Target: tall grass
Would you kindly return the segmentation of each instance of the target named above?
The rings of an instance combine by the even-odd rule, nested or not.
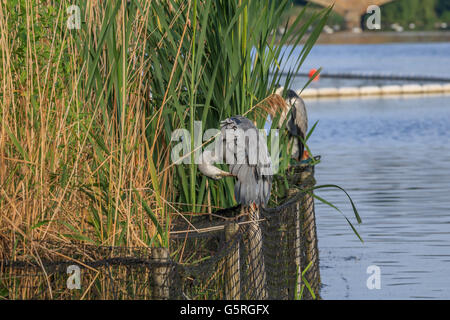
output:
[[[171,161],[171,132],[182,127],[194,133],[195,121],[201,121],[204,129],[218,127],[221,119],[237,114],[245,114],[263,127],[267,114],[263,105],[270,102],[270,96],[280,81],[283,62],[288,59],[301,39],[307,39],[284,84],[288,88],[292,74],[298,71],[318,36],[329,14],[328,9],[304,20],[304,10],[282,35],[276,36],[283,13],[289,9],[289,1],[216,0],[90,1],[50,1],[19,0],[0,3],[1,58],[0,164],[0,252],[15,256],[33,254],[33,246],[43,240],[66,242],[76,240],[103,245],[138,246],[168,246],[170,225],[173,219],[185,219],[188,214],[205,212],[210,208],[228,207],[234,204],[232,179],[213,182],[198,174],[195,164],[174,165]],[[68,30],[66,9],[73,4],[80,6],[81,29]],[[192,133],[190,158],[194,161],[194,137]],[[309,26],[315,27],[312,33],[306,33]],[[284,160],[281,171],[288,166]],[[286,158],[285,148],[281,157]]]

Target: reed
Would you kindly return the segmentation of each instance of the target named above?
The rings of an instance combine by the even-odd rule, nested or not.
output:
[[[0,255],[16,258],[33,255],[33,248],[39,241],[54,241],[66,243],[75,240],[101,245],[124,246],[168,246],[170,225],[174,219],[185,219],[184,213],[201,213],[212,207],[222,208],[234,205],[232,178],[213,182],[198,174],[195,164],[174,165],[170,158],[172,148],[171,133],[181,128],[194,132],[196,121],[201,121],[204,128],[218,128],[220,121],[235,114],[245,114],[264,127],[272,94],[279,83],[288,87],[292,77],[300,68],[326,21],[331,10],[323,10],[305,19],[304,9],[282,34],[277,34],[283,14],[291,6],[289,1],[218,0],[88,1],[50,1],[18,0],[0,3],[1,52],[0,173]],[[67,29],[67,9],[72,4],[80,8],[81,29]],[[295,58],[287,76],[283,75],[281,68],[300,41],[304,42],[301,55]],[[281,173],[287,168],[289,156],[283,149]],[[194,134],[189,145],[194,150]],[[193,161],[196,154],[193,150],[189,156]],[[306,33],[311,25],[314,32]]]

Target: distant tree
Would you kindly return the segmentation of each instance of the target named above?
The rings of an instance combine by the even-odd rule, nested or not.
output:
[[[297,5],[301,5],[303,6],[307,4],[309,2],[305,0],[292,0],[293,3]]]
[[[396,23],[400,24],[406,29],[408,28],[409,24],[414,23],[418,29],[433,29],[436,21],[447,22],[450,24],[450,0],[397,0],[382,6],[382,24],[384,29],[387,30],[391,24]],[[329,19],[328,24],[344,24],[343,18],[336,14],[332,14]],[[291,0],[294,5],[305,6],[310,1],[302,0]],[[368,15],[364,15],[363,21],[366,21]],[[312,8],[319,7],[313,4]]]
[[[436,12],[440,21],[443,22],[447,22],[450,26],[450,1],[448,0],[438,0],[436,7]]]
[[[397,23],[405,27],[406,27],[411,23],[413,23],[420,28],[432,28],[437,19],[437,12],[436,8],[441,0],[398,0],[387,4],[382,7],[382,22],[385,27],[390,25],[393,23]],[[446,0],[447,4],[450,1]]]
[[[450,1],[448,0],[438,0],[436,6],[436,12],[439,17],[446,13],[446,12],[450,12]]]

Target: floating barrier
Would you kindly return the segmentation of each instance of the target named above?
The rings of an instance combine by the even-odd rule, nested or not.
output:
[[[352,72],[346,73],[334,73],[320,72],[320,78],[326,78],[349,79],[362,79],[385,80],[390,80],[395,81],[399,80],[404,81],[418,81],[422,82],[426,81],[435,82],[450,82],[450,77],[446,76],[434,76],[411,74],[404,74],[378,73],[369,73],[371,72],[361,73]],[[299,73],[295,76],[306,77],[311,77],[310,71],[309,73]],[[287,75],[287,73],[283,71],[282,75]]]
[[[297,93],[302,96],[300,97],[307,98],[336,97],[346,97],[369,96],[380,96],[399,95],[422,94],[439,94],[450,93],[450,84],[427,84],[423,85],[419,84],[407,84],[403,85],[370,86],[354,87],[342,87],[338,88],[334,87],[322,88],[307,88]]]

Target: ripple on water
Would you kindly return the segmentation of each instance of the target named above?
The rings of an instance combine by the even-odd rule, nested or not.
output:
[[[345,187],[356,203],[364,224],[357,227],[365,242],[361,244],[340,214],[333,209],[317,201],[316,205],[322,278],[325,285],[321,295],[326,299],[405,299],[439,299],[450,298],[450,281],[446,281],[450,267],[450,102],[450,97],[427,97],[429,98],[318,101],[307,103],[310,123],[320,120],[316,129],[309,142],[313,152],[322,155],[322,162],[316,167],[316,177],[319,184],[333,183]],[[339,207],[355,225],[350,205],[341,191],[321,189],[318,194]],[[377,265],[381,267],[382,290],[369,290],[366,285],[368,274],[366,268],[371,265]]]

